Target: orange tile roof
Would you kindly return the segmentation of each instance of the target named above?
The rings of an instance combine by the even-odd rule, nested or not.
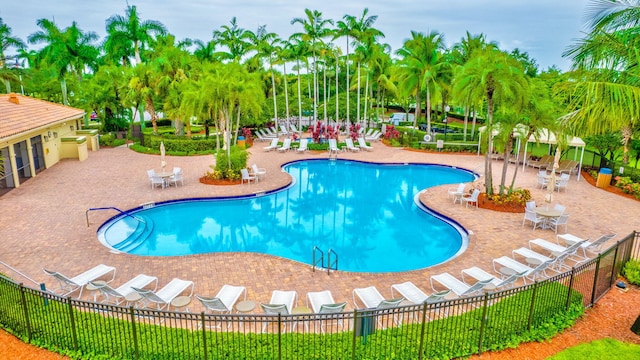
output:
[[[53,125],[68,120],[72,120],[80,118],[86,114],[84,110],[29,97],[12,93],[10,94],[0,94],[0,139],[23,133],[35,129],[49,125]]]

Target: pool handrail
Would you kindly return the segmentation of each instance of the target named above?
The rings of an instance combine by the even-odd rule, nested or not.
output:
[[[115,207],[101,207],[97,208],[89,208],[85,213],[87,225],[88,228],[90,226],[88,217],[88,213],[91,211],[102,210],[110,210],[112,209],[117,211],[122,214],[130,217],[138,221],[146,224],[146,222],[142,219],[132,215],[126,211],[124,211]]]

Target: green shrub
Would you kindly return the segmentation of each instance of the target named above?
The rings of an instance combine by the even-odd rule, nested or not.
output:
[[[614,339],[607,338],[599,340],[593,341],[589,343],[585,343],[565,350],[549,358],[551,360],[595,359],[607,359],[628,360],[640,358],[640,345],[624,343]]]
[[[622,273],[630,283],[636,285],[640,285],[640,261],[634,260],[629,260],[625,265],[623,269]]]
[[[217,179],[221,179],[236,180],[241,178],[241,169],[247,168],[248,151],[244,148],[233,146],[229,149],[229,153],[226,151],[221,151],[216,154],[216,164],[213,173],[208,173],[204,176],[206,177]]]

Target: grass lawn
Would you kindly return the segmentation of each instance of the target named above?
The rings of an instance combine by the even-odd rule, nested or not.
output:
[[[591,359],[612,359],[623,360],[640,359],[640,345],[625,343],[609,338],[579,345],[565,350],[548,359],[555,360]]]

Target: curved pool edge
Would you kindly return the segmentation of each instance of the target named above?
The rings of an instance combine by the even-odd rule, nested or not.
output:
[[[135,207],[117,214],[104,221],[97,230],[98,238],[102,245],[108,248],[113,254],[126,254],[136,256],[138,255],[119,250],[112,247],[101,235],[112,225],[114,221],[143,209],[148,206],[165,205],[176,203],[197,201],[249,199],[277,193],[285,190],[295,185],[296,181],[295,177],[291,176],[285,169],[288,165],[302,162],[317,161],[327,161],[326,157],[316,159],[298,159],[286,162],[280,165],[281,171],[289,175],[289,182],[285,185],[264,191],[260,191],[249,194],[238,195],[203,197],[194,197],[168,200],[164,201],[143,203]],[[468,249],[469,243],[469,233],[462,225],[455,220],[430,208],[420,200],[420,196],[429,188],[425,188],[417,192],[414,196],[414,202],[419,209],[448,224],[458,232],[461,238],[461,245],[457,252],[449,258],[443,261],[421,268],[399,271],[391,271],[381,272],[338,270],[337,271],[345,273],[374,274],[394,274],[405,272],[409,272],[420,271],[444,264],[455,259],[461,255]],[[472,175],[475,181],[480,177],[477,173],[466,168],[438,163],[418,162],[380,162],[349,159],[331,159],[334,161],[353,163],[372,164],[380,166],[406,166],[411,165],[432,166],[463,171]],[[313,267],[310,264],[290,258],[269,254],[255,253],[294,262],[307,267]],[[188,255],[176,255],[179,256],[196,256],[204,254],[190,254]]]

